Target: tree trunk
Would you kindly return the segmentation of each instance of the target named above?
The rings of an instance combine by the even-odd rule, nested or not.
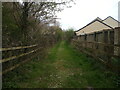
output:
[[[27,44],[27,35],[28,29],[27,31],[28,25],[28,2],[24,2],[23,10],[22,15],[22,21],[23,19],[21,30],[22,28],[23,38],[22,36],[23,40],[23,44]]]

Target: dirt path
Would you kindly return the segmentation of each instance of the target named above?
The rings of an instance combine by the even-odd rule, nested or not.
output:
[[[56,79],[54,79],[55,81],[54,82],[56,83],[50,83],[49,87],[57,88],[58,87],[62,87],[66,85],[66,83],[67,79],[73,76],[78,72],[82,75],[81,68],[72,67],[72,64],[75,63],[70,61],[75,59],[74,58],[73,56],[72,58],[72,53],[68,51],[70,50],[66,47],[65,48],[65,44],[64,46],[65,42],[62,42],[58,48],[57,52],[56,53],[56,59],[53,64],[53,68],[54,66],[57,72],[55,72],[57,73],[53,75],[56,76]]]

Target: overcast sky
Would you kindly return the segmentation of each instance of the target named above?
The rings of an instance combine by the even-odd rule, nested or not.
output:
[[[89,23],[96,18],[99,17],[102,19],[104,19],[109,16],[111,16],[116,19],[118,20],[118,3],[120,0],[76,0],[76,4],[71,7],[73,8],[66,8],[61,12],[57,14],[58,18],[62,18],[57,21],[59,21],[62,28],[62,29],[75,28],[73,29],[77,30],[81,28]]]

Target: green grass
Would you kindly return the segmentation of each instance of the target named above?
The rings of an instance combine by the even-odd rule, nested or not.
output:
[[[100,64],[90,57],[89,57],[86,55],[81,53],[73,48],[67,43],[63,41],[55,45],[55,47],[49,50],[48,51],[48,56],[44,59],[40,59],[40,55],[32,60],[28,63],[18,68],[14,71],[13,72],[9,72],[7,76],[6,74],[5,77],[3,84],[3,87],[24,88],[87,88],[91,87],[96,88],[111,88],[115,87],[115,85],[113,81],[113,79],[115,76],[114,74],[107,70]]]

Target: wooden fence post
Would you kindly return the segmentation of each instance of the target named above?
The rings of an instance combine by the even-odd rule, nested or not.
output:
[[[2,48],[2,2],[0,2],[0,48]],[[2,89],[2,75],[0,75],[0,89]],[[2,63],[0,63],[0,74],[2,71]],[[0,61],[2,58],[2,51],[0,51]]]
[[[87,46],[87,42],[86,44],[87,40],[87,34],[85,34],[84,37],[85,45],[85,49]]]
[[[103,38],[102,43],[106,43],[106,38],[108,38],[106,35],[105,31],[103,29],[102,35],[103,33],[102,37],[103,35],[102,40]],[[102,45],[102,49],[105,53],[105,47],[106,46]]]
[[[110,64],[111,62],[111,57],[112,56],[108,55],[109,54],[111,49],[110,50],[109,46],[107,46],[103,45],[103,49],[106,54],[107,52],[107,55],[104,57],[106,61],[105,62]],[[108,44],[110,44],[110,30],[106,30],[108,31],[103,31],[103,43]]]
[[[118,27],[114,29],[114,44],[116,45],[120,45],[120,27]],[[118,56],[120,56],[120,47],[115,47],[114,50],[114,54]]]
[[[111,30],[108,30],[107,33],[108,33],[107,40],[107,44],[112,44],[112,39],[113,37],[111,33]],[[106,50],[107,54],[110,54],[108,53],[113,54],[114,49],[113,45],[112,47],[110,46],[106,46]],[[111,55],[107,55],[108,63],[111,64]]]
[[[110,31],[108,31],[108,44],[111,44],[111,38]]]
[[[94,38],[93,42],[96,42],[96,32],[94,32]],[[96,49],[96,43],[93,43],[93,49]]]
[[[108,33],[108,44],[112,44],[113,45],[114,43],[113,39],[114,41],[114,33],[113,29],[111,30],[109,30]],[[108,53],[114,54],[114,46],[109,46],[108,47]]]

